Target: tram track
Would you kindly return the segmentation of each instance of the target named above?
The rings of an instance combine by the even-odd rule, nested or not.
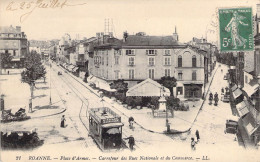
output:
[[[86,112],[86,116],[84,116],[87,120],[87,122],[89,118],[88,117],[89,103],[88,99],[76,88],[70,85],[73,85],[71,81],[69,81],[71,78],[77,82],[81,85],[85,87],[84,85],[74,78],[72,77],[68,74],[66,74],[70,77],[65,77],[65,75],[63,75],[60,77],[58,78],[62,78],[61,79],[73,92],[81,101],[82,103],[79,114],[78,115],[79,118],[82,124],[89,133],[89,130],[87,126],[83,120],[82,118],[82,114],[84,105],[85,105],[87,109]],[[91,93],[98,97],[100,97],[94,93],[88,88],[87,88]],[[127,136],[123,131],[122,134],[124,137],[128,137]],[[135,144],[135,147],[139,149],[141,148],[139,146]],[[99,147],[94,140],[93,140],[98,147],[99,149]],[[55,72],[54,68],[52,68],[54,72]],[[84,102],[86,101],[87,103]],[[120,112],[119,109],[118,111]],[[125,116],[127,117],[126,114]],[[106,103],[108,103],[107,101]]]

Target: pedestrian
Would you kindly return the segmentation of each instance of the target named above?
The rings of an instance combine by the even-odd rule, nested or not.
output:
[[[129,121],[129,125],[130,129],[133,129],[133,125],[134,119],[132,116],[128,118],[130,119],[127,121]]]
[[[224,94],[224,90],[223,86],[221,90],[222,94]]]
[[[197,140],[198,143],[200,139],[199,131],[197,129],[195,133]]]
[[[65,120],[65,115],[62,115],[60,127],[65,128],[65,124],[66,118]]]
[[[8,71],[8,76],[9,74],[9,69]]]
[[[192,150],[196,150],[196,143],[193,137],[191,139],[191,148]]]
[[[129,141],[128,140],[130,150],[133,151],[134,150],[133,146],[135,145],[135,140],[133,136],[131,135],[128,137],[123,139],[128,139]]]

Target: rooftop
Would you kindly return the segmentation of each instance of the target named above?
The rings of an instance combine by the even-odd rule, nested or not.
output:
[[[126,39],[126,41],[121,45],[126,46],[174,46],[179,45],[178,41],[173,38],[173,36],[145,36],[133,35],[129,35]]]
[[[14,27],[12,26],[0,26],[0,33],[21,33],[21,27],[19,26]]]

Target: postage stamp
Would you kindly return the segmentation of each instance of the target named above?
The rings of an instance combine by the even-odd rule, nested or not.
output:
[[[247,51],[254,50],[254,41],[252,17],[252,8],[224,8],[218,10],[219,18],[219,33],[220,49],[222,52],[235,51]]]

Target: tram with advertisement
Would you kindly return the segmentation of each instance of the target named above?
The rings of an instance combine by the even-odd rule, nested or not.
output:
[[[125,148],[125,143],[122,139],[122,128],[124,124],[121,121],[121,117],[113,111],[107,107],[103,107],[99,108],[91,108],[89,111],[89,132],[90,134],[102,151],[115,149],[117,150],[123,148]]]

